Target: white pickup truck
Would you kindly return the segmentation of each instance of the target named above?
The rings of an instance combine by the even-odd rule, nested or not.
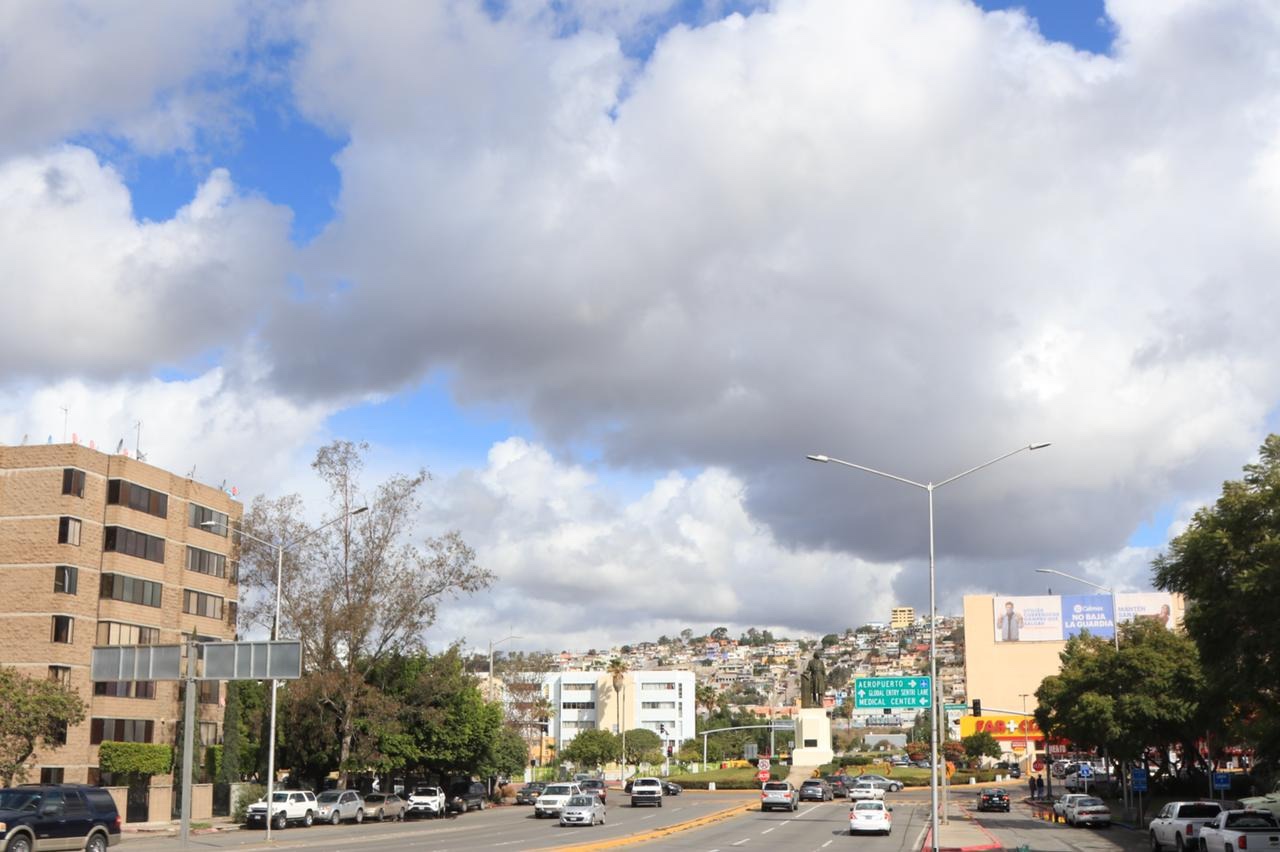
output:
[[[1218,815],[1223,807],[1216,801],[1175,801],[1167,804],[1149,824],[1149,839],[1152,852],[1160,852],[1171,849],[1181,852],[1198,848],[1199,830]]]
[[[1280,850],[1280,823],[1271,812],[1257,810],[1229,810],[1223,812],[1201,828],[1199,842],[1200,852],[1237,852],[1244,849],[1253,852],[1260,850]]]

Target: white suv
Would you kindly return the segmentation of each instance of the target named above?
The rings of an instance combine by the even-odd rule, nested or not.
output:
[[[655,805],[662,808],[663,800],[663,788],[660,780],[652,777],[636,778],[632,783],[630,804],[633,808],[642,805]]]
[[[578,783],[561,782],[548,785],[535,801],[535,817],[540,818],[551,816],[558,816],[565,805],[571,797],[583,795]]]
[[[314,823],[318,809],[315,795],[311,791],[295,790],[274,790],[272,796],[271,815],[273,828],[279,830],[285,828],[288,823],[298,823],[308,827]],[[265,827],[267,812],[267,803],[264,799],[249,806],[246,812],[246,823],[251,827],[259,825]]]
[[[442,789],[437,786],[417,786],[408,798],[407,815],[440,818],[446,816],[446,798]]]

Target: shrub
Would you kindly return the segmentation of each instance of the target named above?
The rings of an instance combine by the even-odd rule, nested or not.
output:
[[[173,761],[172,749],[169,745],[128,742],[106,741],[99,746],[99,766],[101,770],[119,774],[152,776],[170,773]]]
[[[254,784],[246,784],[237,786],[238,794],[231,812],[231,820],[235,823],[244,823],[249,805],[265,797],[266,789],[264,785]]]

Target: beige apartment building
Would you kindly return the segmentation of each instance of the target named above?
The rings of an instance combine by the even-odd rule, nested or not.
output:
[[[913,607],[895,607],[891,609],[891,617],[890,624],[891,628],[908,628],[913,626],[915,622],[915,612]]]
[[[242,516],[243,506],[221,491],[122,455],[107,454],[74,443],[37,446],[0,446],[0,662],[33,677],[61,680],[79,692],[88,708],[84,722],[67,731],[65,744],[38,750],[29,767],[29,780],[117,785],[127,782],[98,771],[98,744],[109,740],[174,744],[181,712],[179,683],[165,681],[93,682],[89,673],[94,645],[175,644],[194,634],[207,639],[235,639],[237,599],[236,565],[228,529]],[[202,681],[199,692],[197,744],[221,743],[223,684]],[[134,798],[148,798],[150,813],[165,819],[172,776],[152,778],[151,790],[130,792],[130,820],[139,814]]]

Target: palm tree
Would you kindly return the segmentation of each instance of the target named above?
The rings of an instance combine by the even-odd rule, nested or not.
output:
[[[543,752],[549,721],[555,714],[555,709],[548,697],[544,694],[540,694],[530,705],[529,712],[531,721],[538,731],[539,745],[539,769],[544,770],[545,762]]]
[[[714,687],[709,684],[700,683],[696,685],[695,692],[695,701],[697,706],[705,707],[709,715],[715,711],[717,704],[717,693]]]
[[[612,680],[612,684],[618,704],[618,725],[621,737],[621,780],[625,785],[626,765],[626,738],[624,720],[622,716],[623,707],[621,693],[628,667],[624,661],[616,657],[611,659],[607,667],[607,671]]]

